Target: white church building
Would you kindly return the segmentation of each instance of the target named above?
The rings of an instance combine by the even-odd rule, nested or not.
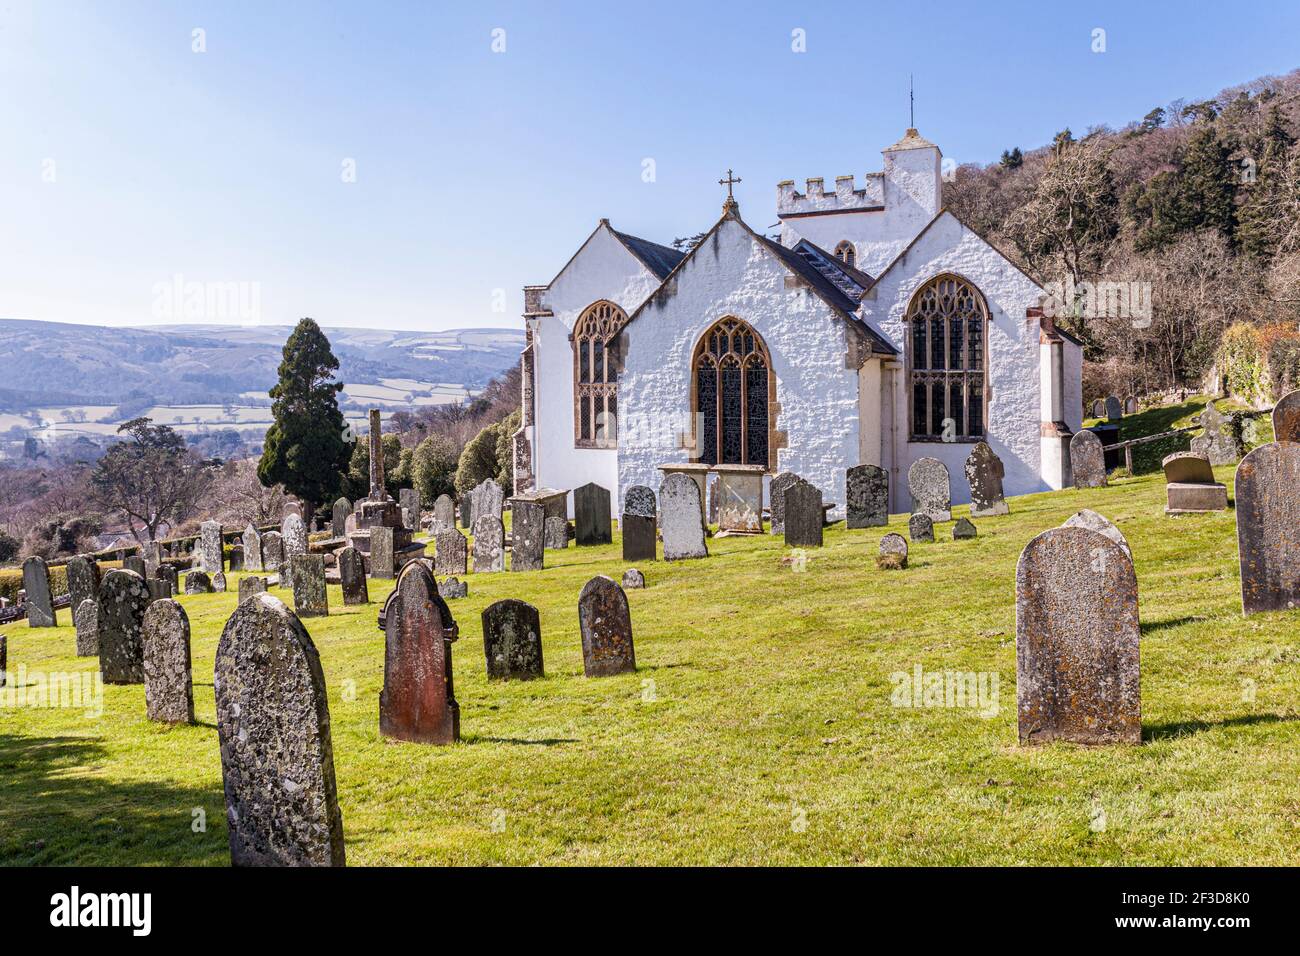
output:
[[[629,486],[660,487],[662,465],[688,462],[761,465],[769,477],[790,470],[811,482],[844,514],[846,469],[863,462],[882,466],[890,475],[890,511],[910,512],[907,470],[918,457],[939,458],[950,471],[954,504],[970,501],[963,465],[976,441],[986,441],[1004,462],[1007,496],[1061,488],[1069,482],[1068,441],[1082,423],[1082,346],[1042,314],[1043,288],[943,207],[940,149],[912,130],[883,152],[883,172],[868,173],[861,187],[844,175],[827,191],[822,179],[809,179],[801,194],[791,180],[778,184],[779,242],[753,231],[730,195],[717,222],[688,254],[620,232],[604,219],[548,285],[525,287],[522,426],[515,438],[515,490],[571,489],[592,481],[609,489],[616,514]]]

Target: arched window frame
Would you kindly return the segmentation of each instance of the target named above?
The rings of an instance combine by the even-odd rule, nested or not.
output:
[[[943,273],[928,280],[914,292],[907,308],[905,326],[910,440],[973,443],[986,439],[988,416],[988,345],[989,311],[985,298],[974,283],[954,273]],[[952,433],[945,434],[944,420],[953,420]]]
[[[849,267],[856,268],[856,251],[854,245],[846,240],[839,242],[834,251],[834,256]]]
[[[745,321],[734,316],[725,316],[712,324],[697,342],[691,361],[691,407],[696,454],[692,459],[711,464],[720,463],[758,465],[771,472],[775,450],[773,428],[775,393],[775,380],[769,351],[761,336]],[[725,388],[722,372],[739,369],[739,405],[740,409],[739,456],[728,455],[726,445],[727,434],[723,396]],[[715,375],[710,408],[707,395],[701,391],[701,371]]]
[[[622,309],[612,302],[601,300],[588,307],[575,324],[572,336],[574,356],[574,441],[577,448],[617,448],[617,375],[620,367],[619,336],[628,318]]]

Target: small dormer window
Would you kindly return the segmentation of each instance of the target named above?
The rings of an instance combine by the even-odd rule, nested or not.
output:
[[[835,257],[850,267],[856,267],[855,259],[856,258],[854,246],[848,241],[842,241],[836,247],[834,253]]]

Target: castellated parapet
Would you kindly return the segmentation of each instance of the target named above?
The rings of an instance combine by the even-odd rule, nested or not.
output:
[[[867,174],[863,188],[856,188],[855,178],[851,175],[836,177],[834,191],[826,192],[822,177],[806,179],[806,191],[802,194],[796,191],[794,180],[787,180],[778,184],[777,210],[780,215],[880,210],[885,205],[884,172]]]

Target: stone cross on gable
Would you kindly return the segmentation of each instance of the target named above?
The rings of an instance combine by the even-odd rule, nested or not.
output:
[[[369,455],[370,501],[383,501],[388,499],[385,485],[380,412],[378,408],[371,408],[369,412]]]
[[[728,189],[728,201],[734,201],[732,189],[733,185],[742,181],[740,177],[733,177],[733,171],[729,168],[727,171],[727,177],[718,181],[720,185],[726,185]]]

